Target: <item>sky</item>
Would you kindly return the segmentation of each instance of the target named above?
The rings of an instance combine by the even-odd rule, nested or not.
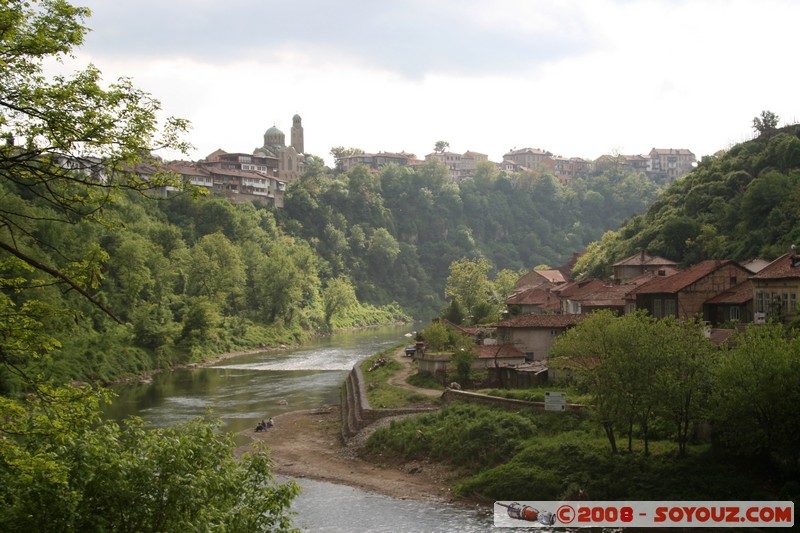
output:
[[[800,72],[795,63],[800,2],[791,0],[429,0],[71,0],[93,10],[86,23],[91,31],[68,65],[80,68],[91,62],[102,71],[106,83],[125,76],[160,101],[165,115],[188,119],[193,126],[186,138],[194,147],[188,158],[197,160],[218,149],[249,153],[263,144],[263,133],[274,124],[289,136],[293,114],[302,116],[306,151],[332,163],[331,147],[357,147],[369,153],[410,151],[421,158],[432,152],[437,141],[448,141],[451,152],[477,151],[498,162],[510,149],[539,148],[560,156],[594,159],[606,153],[646,154],[653,148],[687,148],[700,158],[753,137],[752,119],[766,109],[779,115],[781,125],[800,121]]]

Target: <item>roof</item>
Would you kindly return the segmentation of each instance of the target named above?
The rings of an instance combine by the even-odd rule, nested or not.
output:
[[[557,284],[564,283],[566,280],[563,274],[560,270],[554,269],[547,269],[535,271],[549,281]]]
[[[759,258],[754,258],[744,262],[739,262],[742,266],[754,274],[759,272],[771,263],[765,259]]]
[[[657,256],[652,256],[643,251],[613,264],[614,267],[619,266],[677,266],[676,262]]]
[[[659,155],[688,155],[695,156],[690,150],[686,149],[674,149],[670,148],[666,149],[661,149],[653,148],[650,153],[655,153]]]
[[[787,279],[796,278],[800,278],[800,256],[790,253],[788,253],[776,259],[750,278],[753,280]]]
[[[553,288],[552,292],[557,294],[563,298],[571,298],[582,293],[587,290],[592,290],[605,284],[601,280],[594,278],[584,280],[576,281],[571,281]]]
[[[521,149],[512,150],[504,154],[504,158],[510,155],[527,154],[533,154],[547,156],[553,155],[551,153],[540,149],[526,148]]]
[[[622,284],[618,285],[602,285],[573,298],[580,303],[582,307],[623,307],[626,303],[626,296],[637,287],[635,285]]]
[[[707,304],[740,305],[752,300],[753,298],[753,284],[751,280],[746,280],[704,302]]]
[[[540,304],[546,301],[546,299],[548,292],[537,287],[531,287],[510,295],[506,301],[506,305],[533,305]]]
[[[478,359],[498,359],[525,358],[525,355],[512,344],[503,344],[501,345],[482,345],[477,347]]]
[[[670,276],[658,276],[631,292],[637,294],[653,294],[664,293],[673,294],[682,290],[722,267],[729,265],[734,265],[746,272],[739,264],[731,260],[707,260]]]
[[[565,314],[525,314],[497,323],[495,327],[502,328],[564,328],[574,326],[582,319],[581,315]]]

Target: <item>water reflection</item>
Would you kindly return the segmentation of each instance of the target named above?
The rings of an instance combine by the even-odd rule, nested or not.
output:
[[[148,383],[132,383],[114,387],[119,396],[106,410],[106,416],[119,420],[131,415],[140,415],[150,426],[167,426],[199,416],[210,415],[221,420],[223,431],[236,432],[254,427],[258,420],[296,410],[309,409],[325,404],[340,404],[340,387],[351,368],[362,359],[392,346],[404,344],[407,328],[389,328],[337,335],[321,339],[299,349],[267,352],[236,357],[207,368],[183,369],[157,375]],[[303,492],[292,504],[296,512],[295,527],[314,532],[431,532],[458,531],[471,532],[500,531],[508,533],[516,529],[494,528],[492,514],[448,505],[395,499],[344,486],[304,479],[299,479]]]
[[[223,431],[236,432],[253,427],[258,420],[292,411],[313,408],[326,404],[338,404],[340,400],[340,388],[347,374],[359,360],[390,347],[404,342],[408,327],[391,327],[319,338],[301,348],[263,352],[239,356],[206,368],[180,369],[155,375],[150,383],[131,383],[114,387],[119,396],[105,411],[108,417],[121,420],[130,415],[141,416],[148,425],[164,427],[200,416],[220,418]]]

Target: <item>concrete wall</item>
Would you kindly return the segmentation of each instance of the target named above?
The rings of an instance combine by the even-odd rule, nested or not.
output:
[[[365,380],[357,363],[348,375],[342,387],[341,411],[342,415],[342,434],[346,441],[363,429],[376,421],[388,417],[437,411],[437,408],[409,408],[387,409],[372,409],[369,404],[366,393]]]
[[[518,410],[524,408],[528,408],[540,411],[545,411],[545,406],[544,402],[532,402],[520,400],[504,398],[451,389],[446,389],[443,394],[442,399],[446,404],[454,401],[463,401],[512,410]],[[577,404],[566,404],[567,410],[579,410],[583,409],[583,405]]]

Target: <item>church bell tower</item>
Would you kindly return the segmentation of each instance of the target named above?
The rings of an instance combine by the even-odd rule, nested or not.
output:
[[[293,118],[293,124],[291,130],[291,145],[295,150],[299,154],[304,154],[304,139],[303,128],[301,122],[301,117],[296,113]]]

